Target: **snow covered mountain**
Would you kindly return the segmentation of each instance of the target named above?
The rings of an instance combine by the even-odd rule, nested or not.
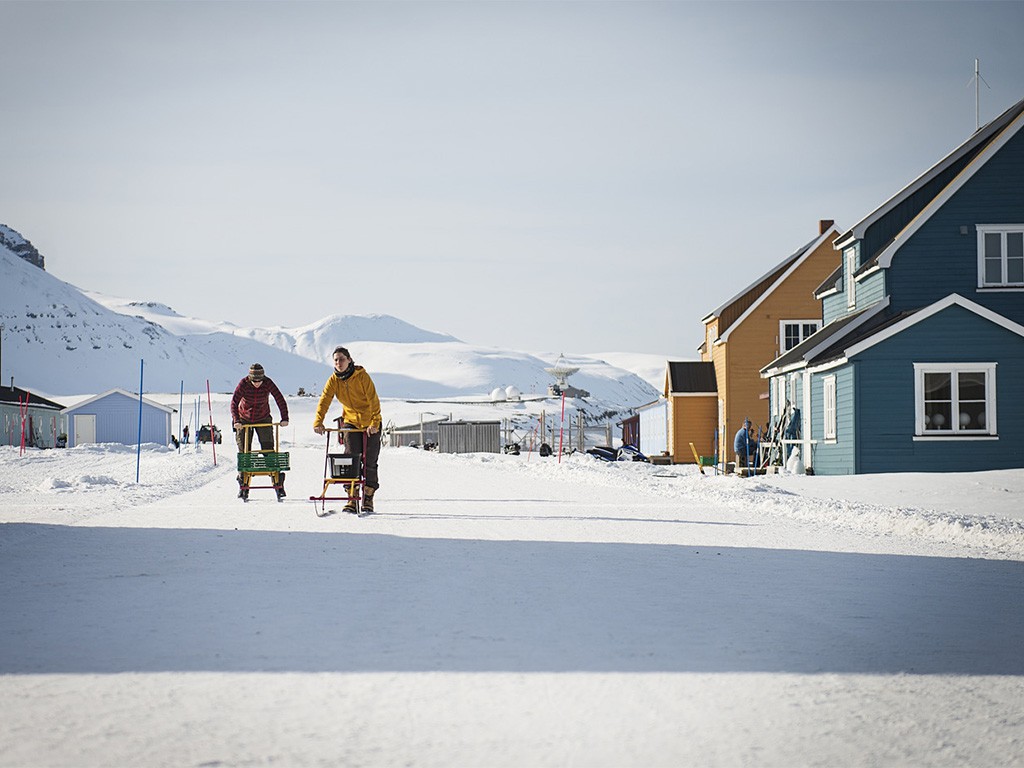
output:
[[[10,228],[0,247],[0,321],[3,325],[0,379],[48,395],[94,393],[117,387],[136,392],[140,375],[140,360],[144,361],[144,392],[177,392],[182,385],[189,392],[204,392],[208,380],[212,391],[230,392],[253,361],[260,361],[285,393],[318,392],[331,371],[328,361],[334,346],[347,345],[357,362],[369,368],[382,397],[419,399],[485,396],[495,388],[513,386],[523,393],[545,393],[552,377],[543,370],[555,364],[558,354],[532,354],[468,345],[449,335],[427,331],[388,315],[349,316],[337,314],[298,328],[243,328],[230,323],[184,317],[163,303],[109,297],[95,292],[85,292],[47,273],[15,252],[10,244],[25,240]],[[580,369],[570,383],[591,393],[595,400],[618,410],[655,400],[658,391],[638,375],[595,358],[578,356],[565,358]]]

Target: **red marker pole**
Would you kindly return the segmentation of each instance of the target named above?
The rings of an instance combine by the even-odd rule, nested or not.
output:
[[[565,393],[562,391],[561,402],[561,414],[559,444],[559,452],[558,463],[560,464],[562,455],[563,439],[564,414],[565,408]]]
[[[215,467],[217,465],[216,452],[216,443],[214,426],[212,414],[212,403],[209,380],[207,379],[208,404],[210,423],[210,439],[212,448],[213,462]]]

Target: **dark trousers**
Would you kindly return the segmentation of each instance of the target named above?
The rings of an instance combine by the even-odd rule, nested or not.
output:
[[[381,434],[378,430],[376,434],[368,435],[363,431],[341,432],[344,448],[347,453],[361,454],[365,470],[365,485],[375,490],[379,488],[378,473],[378,460],[381,447]],[[341,426],[345,429],[354,429],[353,425],[345,423]]]

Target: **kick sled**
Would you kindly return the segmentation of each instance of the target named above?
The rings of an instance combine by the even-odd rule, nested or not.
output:
[[[240,496],[244,502],[248,502],[250,490],[257,489],[274,490],[279,502],[283,501],[285,495],[283,483],[284,473],[290,469],[289,452],[280,452],[279,431],[280,423],[246,424],[241,426],[243,433],[243,445],[247,450],[237,453],[237,469],[239,473]],[[253,430],[258,427],[274,427],[274,449],[251,450],[254,437]],[[270,484],[252,484],[253,478],[264,477],[270,479]]]
[[[308,498],[314,503],[314,509],[319,517],[324,517],[333,514],[336,510],[326,508],[326,501],[344,501],[346,510],[361,517],[370,513],[363,508],[363,501],[365,485],[365,467],[362,460],[362,454],[345,452],[345,444],[344,433],[360,432],[364,434],[364,447],[369,436],[367,431],[349,428],[325,428],[326,441],[323,489],[320,495],[312,495]],[[336,433],[341,452],[331,452],[331,433]]]

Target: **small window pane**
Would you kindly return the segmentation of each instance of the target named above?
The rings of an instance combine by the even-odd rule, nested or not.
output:
[[[1007,257],[1011,259],[1016,258],[1024,258],[1024,233],[1020,232],[1011,232],[1007,234]]]
[[[1000,258],[990,258],[986,257],[984,261],[984,280],[986,284],[997,284],[1002,282],[1002,262]]]
[[[984,234],[984,240],[985,254],[986,258],[991,258],[1002,259],[1002,250],[1001,246],[1002,240],[1002,233],[994,232]]]
[[[924,377],[925,389],[925,400],[944,400],[949,401],[952,395],[951,386],[951,374],[942,372],[944,373],[926,373]]]
[[[984,372],[960,372],[958,378],[958,392],[960,401],[985,401],[985,376]]]
[[[951,429],[951,416],[952,410],[951,403],[947,402],[943,403],[939,402],[925,404],[925,430],[947,430]]]
[[[960,406],[959,421],[959,426],[961,430],[984,430],[986,425],[985,408],[985,402],[976,403],[978,402],[965,403],[961,402]]]
[[[1008,258],[1007,263],[1007,283],[1020,283],[1024,282],[1024,257],[1019,258]]]

